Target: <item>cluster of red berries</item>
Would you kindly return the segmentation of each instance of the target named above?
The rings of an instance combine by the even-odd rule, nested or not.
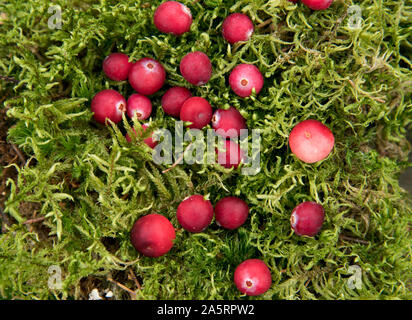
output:
[[[107,119],[115,123],[121,121],[124,112],[131,118],[136,117],[140,120],[145,120],[151,116],[152,104],[148,97],[162,88],[166,77],[166,72],[159,62],[150,58],[143,58],[134,63],[129,62],[129,57],[122,53],[113,53],[104,60],[103,69],[106,76],[115,81],[123,81],[127,79],[137,93],[131,95],[126,102],[122,95],[114,90],[104,90],[96,94],[92,101],[91,107],[96,121],[105,124]],[[214,113],[209,102],[201,97],[193,97],[190,91],[183,87],[172,87],[162,96],[161,103],[164,113],[190,123],[189,128],[201,129],[210,123],[217,134],[230,138],[239,136],[240,130],[246,128],[246,121],[237,109],[231,106],[228,110],[218,109]],[[249,212],[248,204],[239,198],[231,196],[224,198],[217,202],[214,208],[209,200],[200,195],[192,195],[181,202],[177,208],[176,217],[183,229],[193,233],[202,232],[210,225],[214,217],[218,225],[231,230],[238,228],[246,222]],[[136,250],[148,257],[159,257],[170,251],[176,236],[174,227],[166,217],[153,212],[135,221],[131,233],[131,241]],[[314,163],[325,159],[333,149],[334,137],[330,129],[318,121],[310,119],[297,124],[289,134],[289,145],[293,154],[303,162]],[[248,295],[260,295],[270,288],[272,281],[270,270],[262,260],[250,259],[241,263],[235,270],[234,281],[240,291]],[[154,23],[159,31],[179,36],[189,31],[192,23],[192,16],[189,8],[177,1],[166,1],[157,8],[154,15]],[[290,219],[291,227],[297,235],[312,237],[321,230],[324,219],[324,208],[315,202],[303,202],[292,211]],[[240,64],[233,69],[229,77],[229,85],[237,95],[244,98],[261,91],[264,81],[262,74],[256,66],[248,64]],[[198,86],[206,84],[212,76],[212,65],[208,56],[204,52],[196,51],[187,54],[180,62],[180,71],[184,79],[193,85]],[[223,38],[231,44],[249,40],[254,31],[254,25],[247,15],[239,13],[232,13],[224,21],[222,27]],[[243,158],[243,152],[238,144],[230,140],[226,140],[226,152],[218,152],[218,161],[226,167],[237,167]],[[310,9],[323,10],[330,6],[333,0],[302,0]],[[156,142],[150,137],[143,141],[153,149]],[[234,154],[238,154],[238,162],[234,164],[228,161]],[[142,129],[146,130],[148,124],[143,124]],[[126,134],[126,139],[130,142],[130,137]]]

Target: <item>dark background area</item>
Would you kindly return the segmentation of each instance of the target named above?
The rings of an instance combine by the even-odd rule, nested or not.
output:
[[[403,187],[405,189],[412,195],[412,169],[410,166],[406,171],[402,173],[399,180],[401,187]],[[408,135],[408,139],[411,144],[412,144],[412,130],[409,130]],[[409,155],[409,161],[412,162],[412,151]]]

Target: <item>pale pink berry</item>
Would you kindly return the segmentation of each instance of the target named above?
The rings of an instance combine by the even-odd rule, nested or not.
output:
[[[233,69],[229,77],[229,83],[233,91],[239,96],[243,98],[250,96],[253,88],[256,92],[257,95],[262,89],[264,83],[264,79],[261,73],[257,67],[253,65],[249,64],[240,64]]]
[[[326,159],[334,147],[334,136],[330,129],[320,122],[312,119],[308,119],[297,124],[290,133],[289,138],[289,145],[293,154],[295,154],[297,158],[306,163],[313,163]]]

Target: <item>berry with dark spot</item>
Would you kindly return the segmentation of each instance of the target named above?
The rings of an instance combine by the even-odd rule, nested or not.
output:
[[[252,93],[252,89],[254,88],[257,95],[261,90],[264,83],[264,79],[261,73],[257,67],[253,65],[249,64],[240,64],[233,69],[229,77],[229,82],[230,86],[235,93],[239,96],[243,98],[250,96]]]
[[[130,96],[127,101],[127,114],[131,119],[135,115],[137,115],[137,119],[142,120],[144,120],[151,116],[150,115],[152,111],[152,105],[150,99],[145,96],[141,94],[135,93]]]
[[[235,271],[234,276],[234,280],[235,284],[239,291],[249,296],[255,296],[260,295],[266,292],[270,287],[272,283],[272,279],[270,270],[262,260],[258,259],[248,259],[238,265]]]
[[[118,92],[114,90],[110,89],[106,89],[101,91],[94,96],[91,103],[91,110],[94,114],[93,116],[96,121],[102,124],[105,124],[106,119],[110,119],[112,122],[117,123],[122,120],[122,115],[126,110],[126,101],[122,95]]]
[[[129,82],[135,91],[141,94],[145,95],[149,95],[153,94],[162,88],[166,77],[166,73],[162,65],[157,61],[153,59],[149,58],[143,58],[134,63],[129,72]]]

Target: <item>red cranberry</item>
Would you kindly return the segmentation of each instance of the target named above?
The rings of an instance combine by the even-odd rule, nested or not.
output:
[[[229,196],[222,199],[217,202],[214,209],[217,224],[224,228],[232,230],[237,228],[244,224],[247,219],[249,212],[249,208],[246,202],[239,198],[233,196]]]
[[[147,119],[150,115],[152,111],[152,105],[150,99],[143,95],[139,94],[133,94],[128,98],[127,103],[127,115],[132,119],[135,114],[137,115],[137,119],[142,120],[143,120]]]
[[[233,69],[229,77],[229,83],[233,91],[239,96],[244,98],[249,96],[252,94],[252,90],[254,87],[257,95],[262,89],[264,83],[264,79],[261,73],[257,67],[253,65],[249,64],[240,64]]]
[[[236,137],[240,135],[240,130],[247,128],[245,119],[243,117],[237,109],[233,107],[226,110],[220,109],[216,110],[213,115],[212,120],[212,126],[216,131],[216,133],[222,136],[229,137],[229,138]]]
[[[310,119],[301,122],[293,128],[289,136],[289,144],[292,152],[302,161],[308,163],[314,163],[325,159],[333,149],[334,145],[334,137],[330,129],[317,120]]]
[[[219,165],[220,164],[226,168],[238,168],[239,164],[240,164],[241,160],[243,160],[245,156],[244,151],[240,148],[239,144],[230,140],[226,140],[223,147],[220,147],[216,149],[217,156]]]
[[[270,287],[272,283],[271,273],[269,269],[263,261],[258,259],[249,259],[241,263],[236,269],[234,275],[234,280],[235,284],[239,291],[249,296],[255,296],[260,295],[266,292]]]
[[[166,77],[166,73],[162,65],[157,61],[153,59],[149,58],[143,58],[134,63],[129,72],[129,81],[134,90],[141,94],[145,95],[149,95],[153,94],[159,90],[163,85]]]
[[[126,101],[122,95],[118,92],[114,90],[110,89],[106,89],[96,94],[92,100],[91,105],[91,110],[94,114],[94,119],[98,122],[104,124],[106,119],[110,119],[112,122],[117,123],[122,120],[122,115],[126,109]]]
[[[188,231],[193,233],[197,233],[201,232],[207,228],[210,224],[213,218],[213,207],[210,201],[205,199],[202,195],[194,195],[187,198],[180,203],[177,209],[177,217],[178,221],[183,228]]]
[[[182,3],[175,1],[166,1],[159,6],[156,10],[154,16],[154,23],[157,29],[162,32],[167,33],[173,34],[179,36],[184,33],[189,31],[192,23],[192,17],[190,9]]]
[[[104,59],[103,64],[103,70],[107,77],[113,80],[118,81],[122,81],[128,78],[129,71],[132,65],[127,55],[122,53],[112,53]]]
[[[212,107],[206,99],[199,97],[191,97],[184,102],[181,108],[180,115],[180,120],[192,122],[193,123],[187,127],[194,128],[201,129],[211,122],[212,115]]]
[[[200,86],[207,83],[211,77],[212,73],[212,66],[210,60],[206,54],[199,51],[189,53],[181,60],[180,67],[180,71],[183,77],[190,83],[196,86]]]
[[[233,13],[226,17],[223,23],[222,28],[222,33],[224,38],[231,44],[241,41],[245,41],[249,40],[254,31],[254,26],[251,20],[247,15],[240,13]]]
[[[334,0],[302,0],[302,3],[306,5],[308,7],[313,10],[324,10],[328,8],[329,8],[333,1]]]
[[[176,117],[179,117],[181,108],[184,102],[192,96],[191,92],[187,89],[183,87],[173,87],[168,90],[163,96],[161,102],[162,107],[166,114]]]
[[[167,218],[159,214],[154,213],[145,216],[137,220],[134,224],[131,231],[131,241],[136,250],[148,257],[159,257],[169,252],[173,245],[173,242],[175,238],[175,231],[173,226]]]
[[[304,202],[293,209],[290,220],[291,226],[295,233],[302,236],[303,235],[311,237],[317,234],[320,230],[324,221],[324,216],[325,216],[323,207],[315,202]]]
[[[153,133],[149,137],[143,140],[143,142],[151,148],[153,149],[158,143],[157,141],[154,141],[152,137]],[[126,137],[127,142],[129,142],[130,143],[132,141],[129,135],[130,134],[126,134],[125,139]],[[142,126],[143,132],[144,130],[145,132],[149,125],[147,124],[143,124]],[[132,128],[136,136],[137,136],[137,133],[135,129],[133,128]]]

